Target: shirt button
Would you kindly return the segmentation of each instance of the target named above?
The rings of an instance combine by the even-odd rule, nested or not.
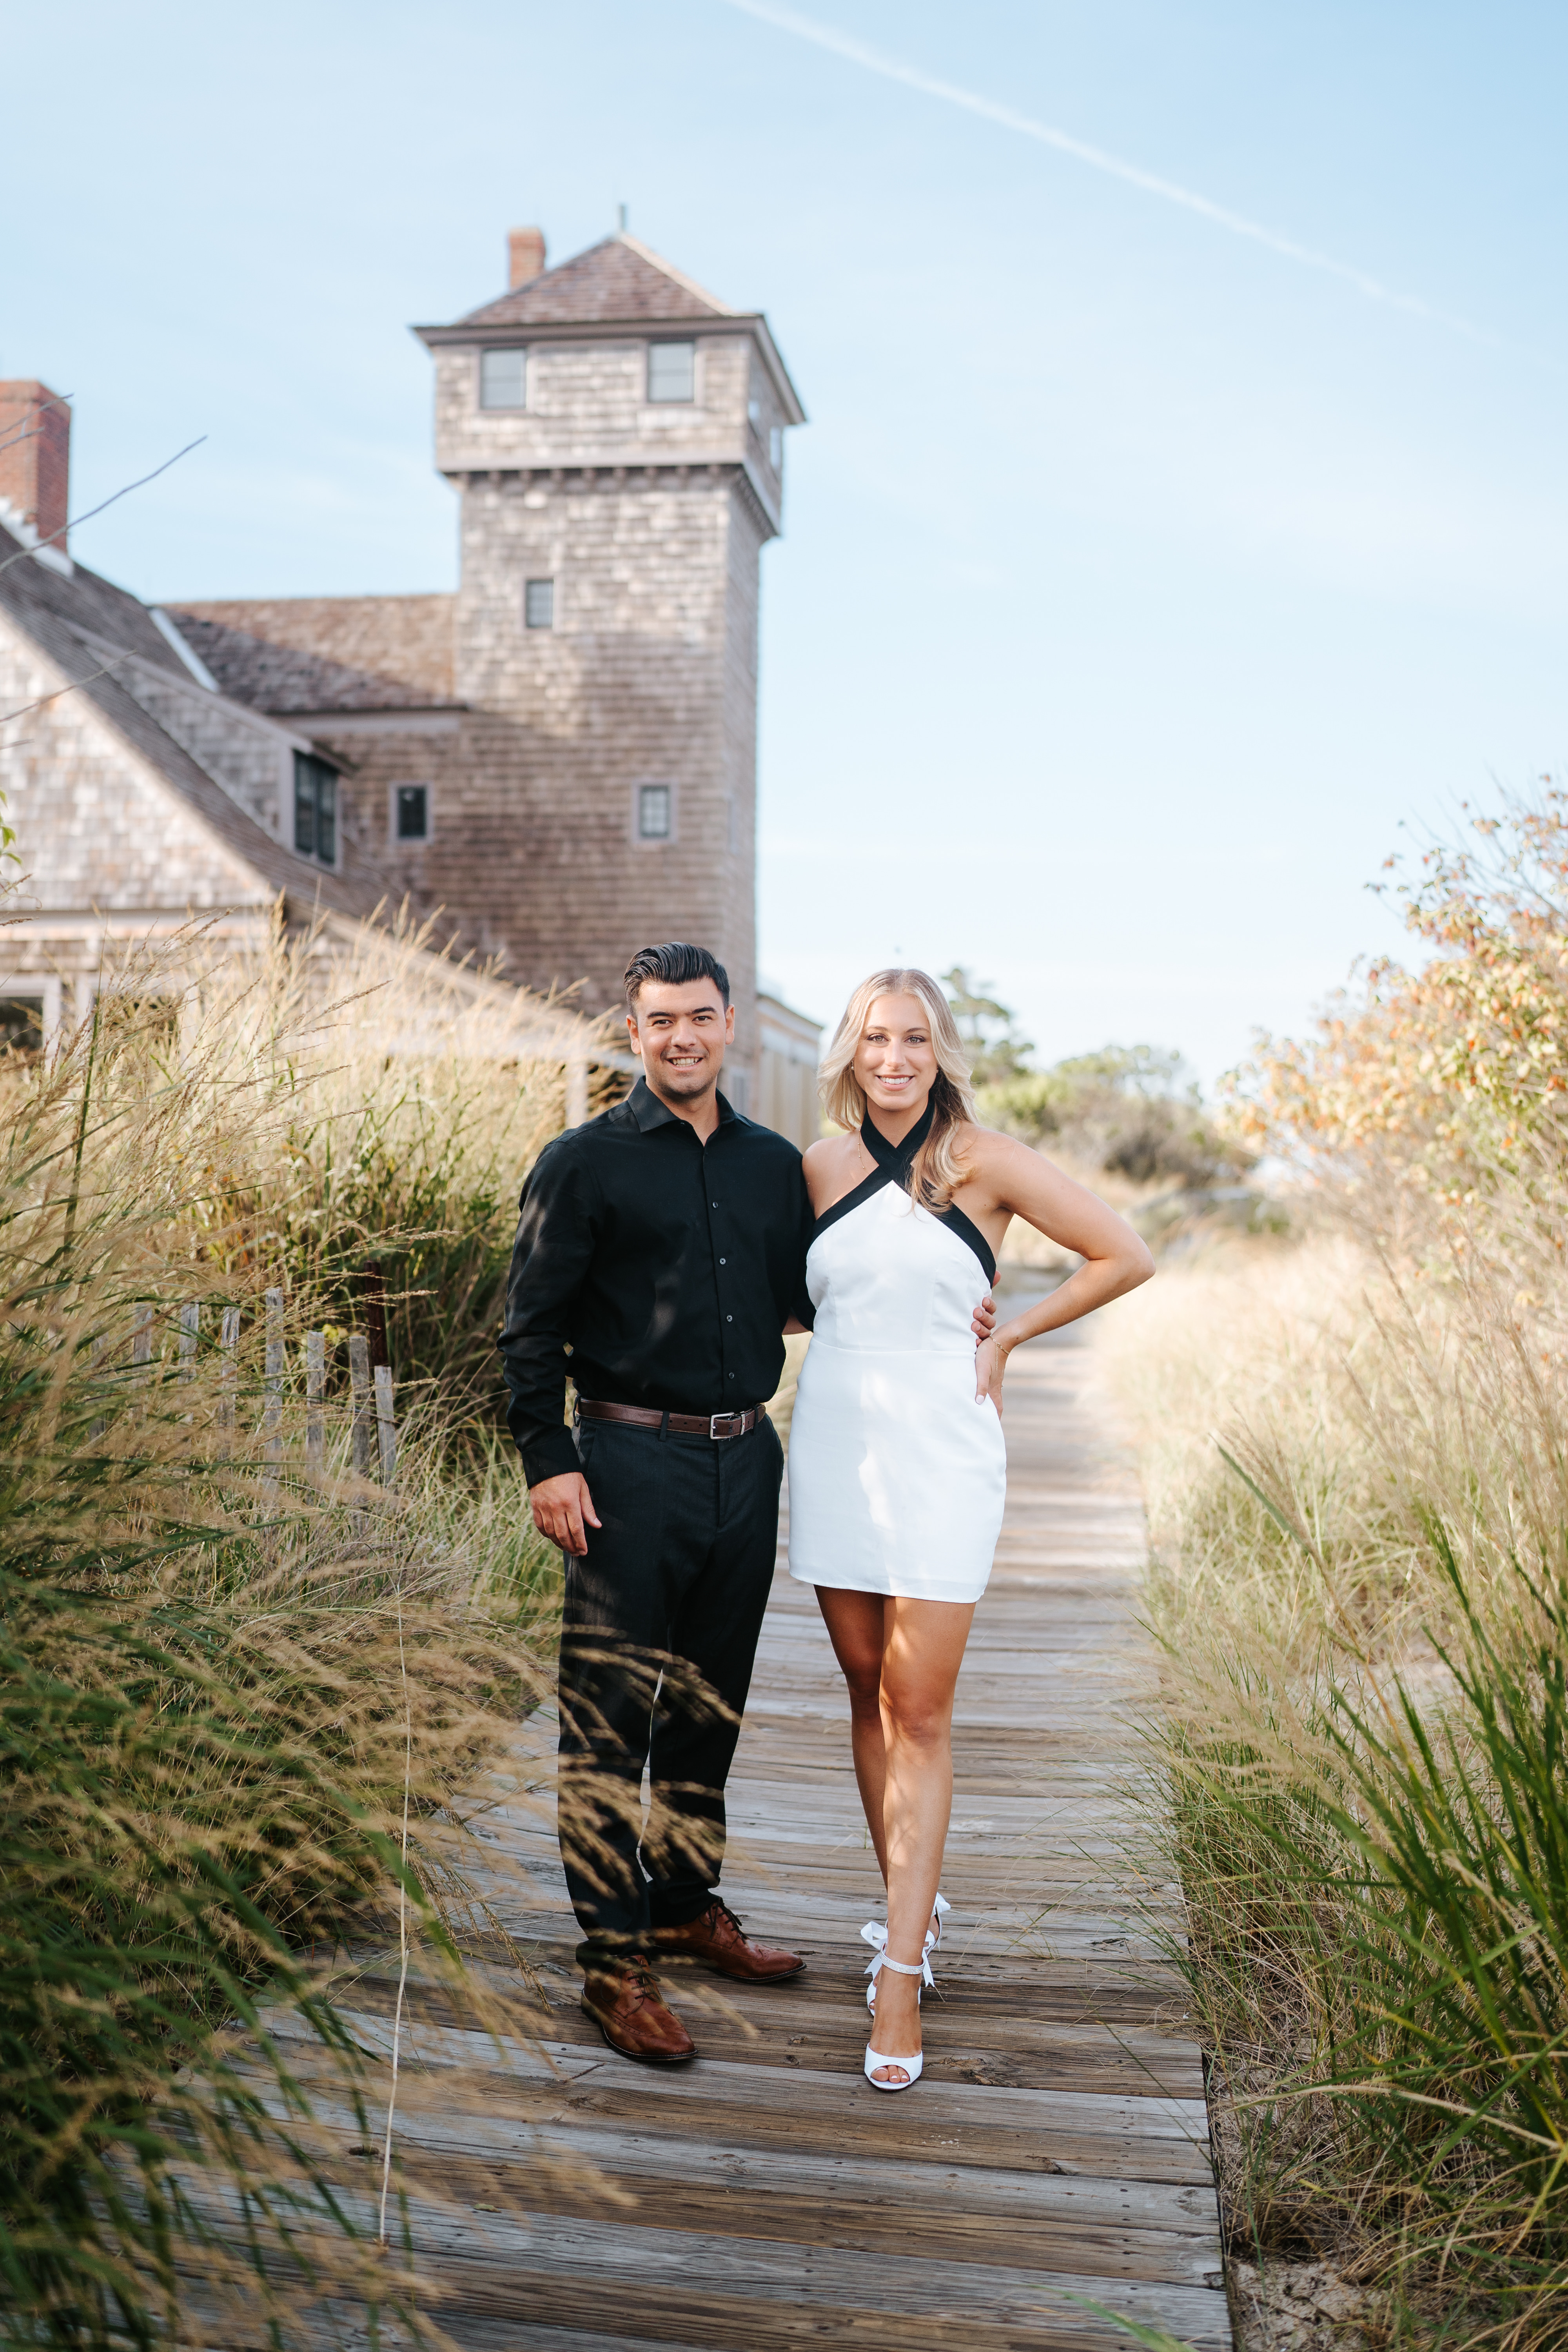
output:
[[[721,1265],[727,1265],[727,1259],[721,1255],[718,1262]]]
[[[732,1382],[736,1376],[732,1371],[726,1376]]]
[[[733,1318],[731,1315],[727,1315],[725,1319],[727,1323],[732,1323]]]

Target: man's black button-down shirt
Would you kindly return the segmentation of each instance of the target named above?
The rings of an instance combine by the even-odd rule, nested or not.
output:
[[[742,1410],[766,1401],[777,1387],[784,1362],[782,1326],[792,1315],[810,1325],[803,1268],[814,1223],[798,1150],[781,1136],[737,1115],[721,1095],[718,1125],[704,1146],[689,1122],[673,1116],[640,1079],[625,1103],[554,1139],[541,1155],[524,1187],[500,1347],[510,1395],[509,1418],[530,1484],[578,1468],[576,1453],[563,1417],[566,1370],[584,1398],[700,1414]]]

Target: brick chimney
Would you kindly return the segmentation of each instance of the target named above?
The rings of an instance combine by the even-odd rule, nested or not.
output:
[[[0,381],[0,522],[40,541],[51,541],[64,553],[64,529],[68,515],[70,411],[65,402],[37,380]]]
[[[541,274],[545,268],[546,249],[543,232],[535,226],[512,229],[509,234],[509,289],[515,289]]]

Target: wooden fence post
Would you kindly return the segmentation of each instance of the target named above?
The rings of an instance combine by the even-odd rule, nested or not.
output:
[[[237,1354],[241,1325],[241,1314],[238,1307],[229,1306],[223,1308],[220,1334],[221,1362],[220,1366],[217,1418],[218,1433],[217,1454],[221,1460],[230,1456],[236,1420],[236,1395],[237,1381]]]
[[[363,1335],[354,1334],[348,1339],[353,1402],[352,1465],[355,1476],[369,1480],[372,1471],[372,1431],[374,1417],[371,1372],[368,1344]]]
[[[364,1335],[353,1333],[348,1341],[353,1406],[352,1436],[352,1469],[356,1479],[368,1481],[371,1476],[372,1441],[374,1409],[369,1348]],[[368,1523],[363,1510],[356,1508],[350,1515],[351,1528],[356,1536],[363,1536]]]
[[[314,1478],[320,1479],[324,1473],[325,1427],[323,1402],[325,1363],[325,1335],[320,1330],[308,1332],[305,1338],[306,1361],[306,1454],[308,1469]]]
[[[397,1446],[394,1408],[394,1386],[390,1367],[380,1365],[374,1369],[374,1399],[382,1486],[390,1492],[395,1482]]]
[[[132,1356],[134,1383],[140,1385],[144,1374],[143,1368],[151,1367],[153,1322],[155,1308],[151,1302],[140,1302],[133,1307]]]
[[[281,1456],[282,1393],[284,1374],[283,1295],[281,1288],[268,1288],[264,1292],[266,1320],[264,1396],[262,1425],[265,1460],[274,1466]],[[267,1491],[275,1493],[278,1482],[275,1466],[263,1475]]]
[[[574,1055],[565,1062],[564,1112],[565,1125],[570,1128],[584,1124],[588,1118],[589,1097],[589,1066],[585,1056]]]
[[[195,1378],[196,1360],[202,1308],[199,1301],[187,1301],[182,1304],[180,1314],[180,1379],[187,1384]]]

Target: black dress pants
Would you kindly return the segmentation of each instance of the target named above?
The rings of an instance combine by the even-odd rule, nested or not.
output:
[[[577,1427],[578,1455],[602,1528],[587,1529],[586,1557],[567,1559],[560,1670],[560,1842],[569,1892],[584,1938],[578,1959],[644,1948],[651,1928],[689,1923],[709,1906],[721,1869],[726,1836],[724,1794],[774,1568],[783,1452],[772,1422],[760,1421],[747,1435],[722,1441],[586,1420]],[[648,1765],[652,1799],[646,1832],[641,1823],[641,1782]]]

